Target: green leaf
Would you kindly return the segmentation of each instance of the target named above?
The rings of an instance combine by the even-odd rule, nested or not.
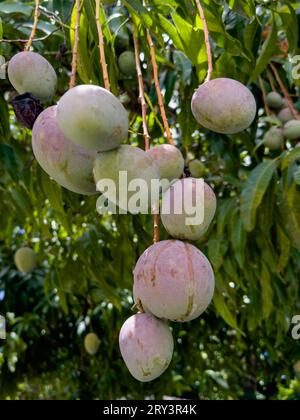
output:
[[[241,212],[242,218],[246,231],[250,232],[254,229],[256,220],[256,213],[258,208],[261,203],[264,196],[276,171],[277,165],[275,160],[268,160],[258,165],[253,171],[248,179],[245,187],[242,192],[241,199]]]
[[[277,47],[277,31],[278,31],[276,22],[274,18],[272,20],[272,27],[268,36],[268,37],[263,45],[260,55],[256,63],[256,66],[253,72],[250,77],[249,83],[255,82],[268,65],[273,55],[273,54]]]
[[[9,112],[7,103],[1,95],[0,97],[0,133],[1,137],[0,139],[0,143],[9,139],[10,135],[9,113]],[[1,66],[1,61],[0,64]]]
[[[48,175],[41,169],[39,169],[39,175],[41,187],[43,192],[45,196],[49,201],[53,210],[54,210],[65,228],[69,233],[71,229],[70,223],[66,215],[64,208],[62,196],[62,189],[56,182],[52,181]]]
[[[208,252],[209,258],[216,271],[218,271],[222,265],[224,260],[224,257],[228,249],[228,244],[224,240],[217,238],[212,238],[209,240],[208,247]]]
[[[284,152],[281,157],[282,160],[281,165],[281,169],[284,170],[293,164],[299,159],[300,161],[300,147],[297,147],[292,150],[293,151]]]
[[[283,273],[289,261],[291,248],[291,243],[289,239],[284,232],[280,225],[278,223],[277,228],[278,235],[277,233],[277,239],[280,251],[280,254],[277,269],[279,273]]]
[[[244,17],[252,19],[254,15],[255,17],[255,4],[253,0],[248,1],[242,0],[230,0],[229,3],[229,7],[236,13]]]
[[[273,307],[273,289],[271,283],[271,278],[270,273],[266,265],[264,263],[262,266],[262,270],[260,278],[261,287],[262,291],[262,297],[263,307],[262,309],[263,319],[267,319],[270,315]]]
[[[9,14],[23,14],[29,17],[32,15],[33,11],[33,7],[28,5],[21,2],[13,2],[10,0],[9,1],[5,1],[0,3],[0,13]]]
[[[283,26],[286,32],[287,38],[288,38],[289,48],[289,53],[291,54],[295,54],[297,48],[299,35],[298,21],[297,16],[294,9],[293,8],[290,4],[287,4],[287,5],[279,10],[279,13],[283,22]]]
[[[294,173],[294,180],[296,184],[300,186],[300,166]]]
[[[206,50],[204,49],[202,53],[203,39],[204,39],[203,34],[200,30],[195,30],[195,28],[179,15],[176,13],[172,13],[172,18],[175,24],[178,33],[182,41],[184,48],[184,52],[194,65],[200,64],[207,61]]]
[[[153,22],[151,15],[145,7],[137,0],[123,0],[123,4],[127,7],[131,14],[138,16],[145,25],[149,28],[152,26]]]
[[[225,301],[224,296],[223,298],[222,294],[217,291],[216,292],[213,301],[215,305],[216,309],[219,314],[228,325],[234,329],[239,331],[239,328],[237,323],[236,318],[231,312]]]
[[[295,184],[287,190],[282,192],[279,196],[279,208],[282,220],[284,230],[286,231],[294,247],[300,251],[300,193],[299,188]]]
[[[236,212],[231,219],[231,233],[230,237],[235,258],[237,261],[241,269],[243,269],[244,268],[245,256],[246,234],[241,217],[240,216],[240,212]]]
[[[15,153],[13,148],[11,146],[4,144],[0,144],[0,162],[4,169],[6,171],[9,173],[12,179],[17,180],[17,166],[18,166]]]
[[[178,32],[173,24],[166,17],[162,15],[158,15],[157,18],[159,26],[162,28],[165,33],[169,36],[173,43],[176,49],[183,51],[184,51],[184,46]]]

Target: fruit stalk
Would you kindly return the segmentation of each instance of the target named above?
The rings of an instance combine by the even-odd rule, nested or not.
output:
[[[273,92],[277,92],[272,76],[269,70],[267,72],[267,76],[272,90]]]
[[[137,35],[136,30],[134,30],[133,37],[135,53],[135,56],[137,72],[139,88],[139,101],[141,105],[142,112],[143,128],[143,132],[145,143],[145,149],[147,152],[150,148],[150,137],[147,125],[147,104],[145,100],[145,95],[143,78],[140,60],[140,54]]]
[[[282,92],[287,102],[289,108],[295,118],[296,119],[300,119],[299,116],[299,115],[293,104],[292,100],[289,94],[282,81],[276,68],[273,63],[271,63],[269,64],[279,85]]]
[[[35,37],[37,29],[39,16],[39,6],[40,0],[35,0],[35,8],[34,17],[34,21],[31,33],[28,41],[25,46],[24,51],[29,51],[32,45],[32,43]]]
[[[135,53],[135,56],[137,72],[139,88],[139,99],[141,106],[142,110],[143,130],[144,137],[145,141],[145,148],[146,152],[150,150],[150,140],[151,140],[148,129],[147,122],[147,104],[145,98],[145,94],[143,78],[140,60],[140,54],[136,29],[135,29],[133,33],[133,37]],[[154,212],[154,243],[157,243],[159,240],[159,214],[157,209],[155,207]]]
[[[100,7],[101,5],[100,0],[96,0],[96,20],[98,33],[99,41],[100,61],[100,62],[102,69],[104,85],[105,89],[109,90],[110,92],[110,83],[108,74],[107,65],[105,54],[105,46],[104,39],[101,22],[100,21]]]
[[[200,2],[200,0],[195,0],[196,2],[197,7],[199,11],[200,17],[203,24],[203,28],[207,53],[208,63],[208,72],[206,80],[207,82],[212,80],[213,68],[213,63],[211,46],[209,36],[209,32],[205,16],[204,10]]]
[[[264,86],[264,82],[260,76],[259,78],[259,82],[262,93],[263,100],[267,116],[271,116],[271,113],[270,108],[267,102],[267,98],[266,91]]]
[[[150,49],[151,55],[151,60],[153,72],[153,76],[155,84],[155,86],[158,98],[158,101],[163,122],[166,133],[170,144],[174,146],[174,141],[171,133],[167,117],[164,104],[164,101],[159,83],[158,67],[156,59],[156,55],[155,46],[149,30],[147,28],[147,38]]]
[[[76,83],[77,63],[78,54],[79,42],[79,31],[80,27],[81,11],[82,9],[81,4],[81,0],[76,0],[75,9],[76,7],[76,22],[74,30],[75,31],[74,40],[74,44],[72,56],[72,70],[70,82],[70,89],[74,88]]]

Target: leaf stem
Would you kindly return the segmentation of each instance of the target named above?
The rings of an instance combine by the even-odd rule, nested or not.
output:
[[[139,88],[139,101],[141,105],[142,112],[143,128],[143,132],[145,143],[145,150],[148,151],[150,147],[150,140],[151,140],[147,124],[147,104],[145,98],[145,92],[142,72],[140,60],[140,54],[137,35],[136,30],[134,30],[133,35],[134,46],[135,52],[135,57],[137,73]]]
[[[140,58],[140,53],[136,28],[135,28],[133,32],[133,37],[135,53],[135,56],[137,72],[139,88],[139,101],[141,105],[142,112],[143,128],[143,132],[145,143],[145,149],[147,152],[150,148],[150,142],[151,138],[148,130],[147,119],[147,104],[145,98],[145,91],[143,78],[141,65]],[[155,205],[154,210],[154,238],[153,240],[156,244],[159,240],[159,213]]]

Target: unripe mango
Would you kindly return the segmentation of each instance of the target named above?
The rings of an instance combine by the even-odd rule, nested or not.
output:
[[[292,120],[285,124],[283,133],[285,138],[289,140],[296,140],[300,138],[300,120]]]
[[[280,128],[276,127],[272,127],[271,129],[266,132],[263,139],[264,143],[264,145],[273,151],[282,149],[284,145],[284,141],[283,130]]]
[[[278,117],[280,121],[284,124],[294,119],[294,117],[290,109],[288,108],[284,108],[278,113]]]
[[[68,139],[81,147],[99,151],[108,151],[116,148],[127,138],[129,125],[127,112],[119,100],[110,92],[98,86],[90,85],[81,85],[69,90],[60,100],[57,109],[57,119],[58,125],[65,136]]]
[[[118,60],[118,65],[120,70],[125,76],[132,77],[137,75],[136,65],[135,56],[134,52],[130,51],[124,51],[120,56]]]
[[[37,264],[37,256],[33,250],[31,248],[27,247],[22,247],[16,251],[14,259],[15,259],[15,263],[17,267],[20,272],[26,274],[30,273],[36,268]]]
[[[200,160],[196,159],[189,162],[189,170],[192,177],[197,178],[201,178],[205,176],[206,170],[205,166]]]
[[[178,180],[182,176],[184,169],[184,159],[179,149],[174,146],[170,145],[164,144],[152,148],[146,152],[148,156],[152,159],[157,168],[160,179],[168,179],[170,182],[174,180]]]
[[[45,172],[59,184],[70,191],[80,194],[91,195],[96,193],[96,186],[93,179],[93,167],[97,152],[82,148],[66,139],[58,126],[56,118],[56,111],[57,107],[54,106],[47,109],[39,116],[34,125],[32,135],[32,145],[34,154],[38,162]]]
[[[172,335],[167,325],[150,314],[137,314],[128,319],[123,326],[120,332],[119,339],[120,350],[123,358],[132,376],[140,382],[149,382],[155,380],[164,373],[169,366],[172,359],[174,348],[174,343]]]
[[[192,111],[195,118],[201,125],[208,129],[218,133],[229,134],[239,133],[249,127],[252,123],[256,115],[257,108],[255,98],[248,88],[236,80],[225,78],[218,78],[202,84],[195,93],[192,100]]]
[[[140,303],[146,312],[151,313],[157,317],[177,322],[187,322],[198,318],[207,308],[211,302],[214,293],[215,283],[213,270],[208,260],[202,252],[192,245],[181,241],[170,240],[157,243],[145,251],[138,261],[134,271],[134,297],[136,304]]]
[[[204,192],[202,195],[202,188],[203,184],[201,180],[194,178],[186,178],[176,182],[163,194],[162,201],[162,212],[161,219],[164,226],[168,233],[174,238],[178,239],[196,241],[202,238],[207,231],[214,217],[216,210],[216,197],[212,189],[204,182]],[[204,210],[204,218],[200,223],[188,225],[187,219],[194,218],[197,214],[188,214],[191,210],[188,206],[196,206],[200,216],[200,209]],[[190,202],[187,206],[188,197],[191,197]],[[198,193],[198,204],[196,199]]]
[[[19,94],[30,93],[39,100],[44,101],[49,101],[55,94],[57,83],[57,76],[55,71],[50,63],[45,58],[38,54],[33,52],[20,52],[11,59],[8,66],[8,76],[11,83]]]
[[[147,213],[152,204],[158,204],[151,202],[151,181],[155,179],[159,180],[159,176],[157,170],[150,157],[144,151],[139,148],[127,145],[124,145],[114,151],[100,153],[96,159],[94,167],[94,177],[97,186],[97,190],[105,195],[108,200],[117,205],[122,209],[126,211],[132,211],[128,207],[136,194],[138,189],[132,192],[128,191],[127,200],[124,196],[125,203],[120,197],[119,192],[123,193],[125,188],[127,189],[132,181],[140,180],[143,184],[141,191],[146,202],[142,211]],[[102,180],[107,180],[111,183],[116,186],[116,195],[114,190],[107,190],[107,183],[101,184]],[[127,186],[123,184],[122,191],[119,191],[119,185],[126,181]]]
[[[276,92],[270,92],[269,94],[268,92],[266,99],[268,104],[270,108],[275,109],[280,109],[282,108],[284,104],[283,97],[279,94]]]
[[[98,351],[101,343],[98,337],[95,333],[90,333],[85,336],[84,343],[85,350],[86,350],[88,354],[93,355],[95,355]]]

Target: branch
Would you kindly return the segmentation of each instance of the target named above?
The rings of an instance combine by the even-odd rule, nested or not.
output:
[[[145,98],[145,93],[144,84],[141,66],[140,58],[140,54],[137,34],[135,29],[133,33],[133,37],[135,53],[135,56],[137,72],[139,88],[139,100],[141,105],[142,111],[143,129],[145,144],[145,149],[147,152],[150,148],[150,140],[151,140],[148,129],[147,122],[147,104]],[[159,213],[155,205],[154,212],[154,240],[153,238],[154,243],[159,242]]]
[[[270,108],[267,102],[267,98],[266,91],[264,86],[264,82],[260,76],[259,78],[259,82],[262,93],[263,99],[264,104],[267,116],[271,116],[271,113]]]
[[[155,85],[156,90],[158,98],[158,101],[162,118],[165,130],[170,144],[174,145],[174,141],[171,133],[167,117],[164,104],[164,100],[162,94],[159,83],[159,76],[157,63],[156,58],[156,53],[154,44],[149,30],[147,28],[147,38],[151,53],[151,60]]]
[[[139,101],[141,105],[142,111],[143,128],[143,132],[145,143],[145,151],[149,150],[150,146],[150,140],[151,140],[148,129],[147,122],[147,104],[145,100],[145,94],[144,85],[141,66],[140,59],[140,54],[137,35],[135,30],[134,29],[133,37],[135,53],[135,56],[137,72],[139,88]]]
[[[77,63],[78,54],[79,42],[79,31],[80,27],[81,11],[81,0],[76,0],[75,6],[76,10],[76,21],[74,35],[74,44],[72,56],[72,70],[70,82],[70,89],[74,88],[76,83]]]
[[[289,108],[292,114],[295,118],[296,119],[300,119],[300,117],[297,111],[294,106],[293,102],[290,95],[289,94],[282,81],[276,68],[272,62],[269,64],[273,72],[283,94],[287,102]]]
[[[108,73],[106,60],[105,55],[105,49],[104,38],[101,24],[100,19],[100,7],[101,5],[100,0],[96,0],[96,18],[97,26],[99,41],[100,61],[100,65],[101,63],[103,77],[105,89],[106,89],[110,92],[110,85]]]
[[[28,43],[29,41],[30,40],[22,39],[13,39],[15,40],[9,39],[0,39],[0,43]],[[61,28],[57,28],[50,33],[44,36],[44,37],[32,39],[31,43],[36,42],[43,41],[47,39],[55,33],[59,31],[60,29]]]
[[[35,8],[34,17],[34,21],[31,33],[28,41],[25,46],[24,51],[29,51],[32,45],[32,43],[35,37],[37,29],[39,16],[39,0],[35,0]]]
[[[272,76],[269,70],[267,70],[267,75],[271,88],[273,92],[277,92]]]
[[[200,2],[200,0],[195,0],[200,16],[201,20],[203,24],[203,28],[205,40],[208,62],[208,76],[207,74],[206,82],[212,80],[213,68],[213,64],[212,51],[209,36],[209,32],[203,8]]]

